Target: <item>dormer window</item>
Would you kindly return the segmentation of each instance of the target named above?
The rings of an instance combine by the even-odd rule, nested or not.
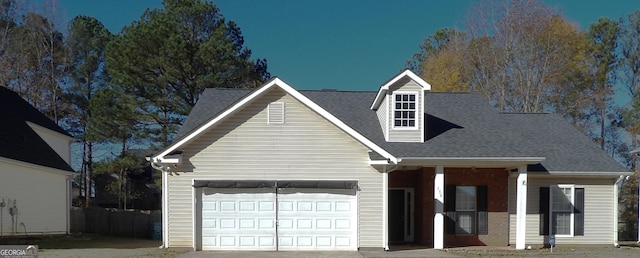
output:
[[[394,128],[416,128],[416,111],[417,93],[394,93]]]

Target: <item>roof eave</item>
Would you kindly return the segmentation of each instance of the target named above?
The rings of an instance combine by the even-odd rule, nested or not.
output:
[[[318,105],[283,81],[277,78],[273,78],[264,85],[241,99],[233,105],[212,119],[176,141],[157,154],[151,157],[151,161],[157,163],[163,163],[163,161],[167,161],[165,156],[170,154],[197,137],[208,129],[219,123],[235,112],[255,99],[273,87],[278,87],[294,98],[310,108],[364,145],[388,159],[393,163],[397,163],[397,158],[364,136]]]
[[[153,162],[162,163],[164,157],[168,155],[174,151],[181,146],[189,142],[198,136],[207,129],[214,125],[218,123],[229,115],[235,112],[243,106],[248,103],[256,97],[259,96],[275,85],[279,82],[285,83],[276,77],[274,77],[263,85],[263,86],[252,92],[247,96],[244,97],[239,101],[234,104],[212,119],[188,133],[183,136],[182,138],[178,139],[155,155],[151,156],[151,161]]]
[[[473,167],[480,168],[484,167],[488,168],[499,167],[514,167],[534,164],[538,164],[546,159],[543,157],[404,157],[398,159],[398,165],[427,166],[435,166],[458,167]]]
[[[634,174],[633,172],[613,171],[549,171],[543,175],[560,176],[571,176],[576,177],[574,176],[587,177],[607,177],[616,178],[620,176],[630,176]],[[537,176],[539,173],[533,173],[531,175]]]
[[[394,84],[402,78],[407,77],[414,81],[419,85],[426,91],[431,90],[431,85],[418,76],[409,69],[406,69],[391,79],[381,86],[378,92],[370,109],[375,110],[378,108],[384,97],[383,97],[389,89],[390,86]]]

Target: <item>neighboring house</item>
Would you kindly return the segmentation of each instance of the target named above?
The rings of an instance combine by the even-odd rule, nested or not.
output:
[[[69,225],[71,201],[71,177],[75,174],[69,164],[70,158],[70,144],[74,139],[64,130],[24,100],[17,93],[0,86],[0,121],[3,125],[0,131],[0,236],[14,235],[51,234],[64,234],[69,233]]]
[[[192,247],[197,250],[331,250],[388,249],[390,243],[413,243],[440,249],[445,247],[478,245],[507,246],[523,249],[529,245],[545,245],[552,234],[558,244],[617,244],[617,180],[630,173],[558,115],[542,113],[501,113],[492,108],[486,99],[477,93],[430,93],[430,85],[407,69],[382,85],[377,92],[321,91],[298,91],[276,77],[254,91],[238,89],[209,89],[205,91],[172,144],[149,159],[154,167],[163,171],[163,238],[165,247]]]

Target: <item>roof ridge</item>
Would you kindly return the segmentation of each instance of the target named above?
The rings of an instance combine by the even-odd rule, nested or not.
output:
[[[300,92],[325,92],[329,93],[333,92],[350,93],[375,93],[378,91],[366,90],[349,90],[331,89],[306,89],[302,90],[297,90]]]
[[[426,91],[426,93],[431,94],[475,94],[480,92],[472,91],[458,92],[454,92],[436,91]]]
[[[512,115],[524,114],[525,115],[534,115],[536,114],[541,115],[545,115],[552,114],[549,112],[513,112],[501,111],[503,112],[499,112],[499,114]]]

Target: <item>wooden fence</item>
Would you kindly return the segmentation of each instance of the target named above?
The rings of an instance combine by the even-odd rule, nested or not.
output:
[[[97,208],[84,208],[72,207],[71,214],[71,223],[70,227],[71,233],[82,233],[141,238],[158,238],[159,232],[153,232],[159,230],[162,216],[160,211],[128,210]]]

